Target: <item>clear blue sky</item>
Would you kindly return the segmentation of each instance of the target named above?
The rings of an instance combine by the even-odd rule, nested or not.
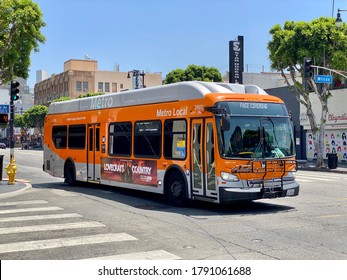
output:
[[[163,77],[172,70],[178,68],[184,69],[191,64],[217,67],[223,75],[228,69],[228,41],[236,39],[238,35],[244,35],[245,51],[245,64],[250,64],[250,72],[260,72],[262,64],[269,70],[267,44],[270,39],[269,30],[277,23],[282,25],[286,20],[303,21],[310,21],[321,16],[336,16],[337,9],[347,9],[347,0],[219,0],[62,0],[56,1],[36,0],[42,10],[47,26],[41,30],[47,39],[46,43],[40,46],[40,52],[32,54],[29,81],[29,86],[33,87],[36,80],[36,70],[45,69],[51,74],[63,72],[63,63],[70,59],[84,59],[85,55],[98,61],[99,70],[112,70],[115,64],[119,64],[121,72],[135,69],[163,73]],[[343,20],[347,21],[347,12],[341,14]],[[333,13],[333,2],[335,8]]]

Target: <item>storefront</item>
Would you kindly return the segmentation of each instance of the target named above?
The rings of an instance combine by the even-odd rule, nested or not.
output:
[[[328,113],[324,137],[324,158],[327,159],[329,153],[337,154],[339,162],[347,162],[347,106],[345,105],[347,100],[347,89],[331,90],[332,95],[328,101]],[[300,113],[300,123],[306,132],[306,155],[308,160],[317,159],[317,154],[314,147],[313,137],[306,113],[306,108],[301,104]],[[318,124],[320,120],[321,110],[321,105],[317,97],[312,93],[311,100],[317,120]]]

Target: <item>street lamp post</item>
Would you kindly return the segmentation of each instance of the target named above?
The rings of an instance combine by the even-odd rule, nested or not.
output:
[[[337,27],[341,27],[342,23],[341,12],[347,11],[347,10],[338,9],[337,16],[335,23]]]
[[[127,79],[131,78],[130,74],[134,75],[133,76],[133,89],[140,89],[141,87],[141,79],[140,79],[142,76],[142,87],[144,88],[146,87],[144,82],[144,78],[145,74],[143,70],[142,69],[142,73],[140,70],[131,70],[133,71],[128,71]]]

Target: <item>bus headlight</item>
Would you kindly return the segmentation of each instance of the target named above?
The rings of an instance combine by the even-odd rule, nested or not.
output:
[[[222,170],[221,174],[221,178],[225,181],[230,181],[234,182],[239,181],[239,178],[236,176],[230,173],[226,172],[223,172]]]

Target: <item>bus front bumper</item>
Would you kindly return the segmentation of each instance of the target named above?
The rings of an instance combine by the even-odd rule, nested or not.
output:
[[[236,201],[249,200],[254,200],[266,198],[274,198],[290,196],[297,196],[299,193],[299,184],[295,182],[289,185],[291,186],[285,186],[284,188],[278,187],[270,188],[272,187],[258,188],[244,188],[222,187],[219,188],[219,199],[220,203],[227,203]]]

